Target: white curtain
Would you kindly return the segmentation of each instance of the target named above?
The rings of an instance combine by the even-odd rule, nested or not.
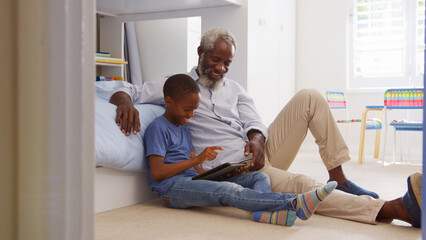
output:
[[[125,58],[128,63],[126,67],[127,77],[128,81],[135,85],[142,86],[143,82],[142,79],[142,75],[141,71],[139,54],[136,36],[135,27],[133,22],[126,22],[125,25]]]

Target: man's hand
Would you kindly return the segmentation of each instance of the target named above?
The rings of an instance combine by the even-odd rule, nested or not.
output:
[[[121,124],[121,131],[129,136],[133,128],[133,134],[137,134],[137,132],[140,132],[140,128],[139,113],[133,105],[130,96],[124,92],[117,92],[112,95],[109,102],[117,106],[116,112],[117,112],[116,118],[116,122],[119,127]]]
[[[247,171],[257,171],[264,167],[265,163],[264,150],[264,146],[265,138],[262,133],[256,130],[251,130],[248,134],[249,142],[247,143],[245,147],[245,151],[244,155],[247,156],[251,153],[252,153],[252,159],[250,164],[251,165],[247,167]]]
[[[226,174],[223,178],[223,179],[227,179],[241,174],[245,172],[248,172],[247,167],[243,166],[240,167],[231,172]]]
[[[129,136],[133,128],[133,134],[137,134],[137,132],[140,132],[140,126],[139,113],[137,109],[131,104],[122,104],[118,106],[117,107],[116,111],[117,113],[116,118],[116,122],[119,127],[121,123],[121,131],[127,135],[125,136]]]

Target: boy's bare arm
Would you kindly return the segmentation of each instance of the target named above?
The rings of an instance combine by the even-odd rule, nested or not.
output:
[[[208,147],[201,153],[197,156],[191,151],[191,158],[179,162],[168,164],[164,164],[164,157],[157,155],[150,155],[149,158],[152,178],[156,181],[163,180],[174,176],[192,167],[198,166],[207,160],[210,161],[216,158],[217,154],[216,150],[224,150],[220,147],[214,146],[212,147]]]
[[[152,178],[156,181],[160,181],[174,176],[196,165],[198,165],[199,160],[195,158],[191,158],[186,160],[175,163],[167,164],[164,163],[164,157],[157,155],[150,155],[149,157],[150,165],[150,169]]]
[[[199,173],[197,174],[201,174],[207,171],[203,169],[198,165],[196,165],[195,167],[194,165],[194,169]]]

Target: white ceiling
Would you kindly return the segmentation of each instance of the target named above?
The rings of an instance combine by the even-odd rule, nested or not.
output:
[[[143,13],[158,12],[189,9],[202,8],[221,6],[232,5],[239,5],[240,0],[97,0],[97,11],[100,12],[114,15],[127,14]]]

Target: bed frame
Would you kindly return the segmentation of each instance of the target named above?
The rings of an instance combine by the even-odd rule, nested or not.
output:
[[[99,166],[95,171],[95,213],[102,212],[135,204],[148,201],[156,198],[156,195],[152,193],[148,187],[147,172],[141,172],[121,171]]]

